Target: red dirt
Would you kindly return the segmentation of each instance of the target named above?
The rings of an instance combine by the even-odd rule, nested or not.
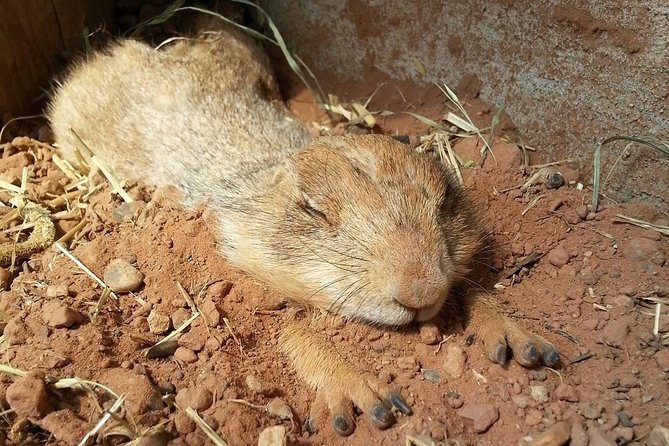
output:
[[[496,245],[489,275],[498,284],[493,293],[514,321],[554,342],[565,361],[563,368],[527,370],[513,362],[503,367],[486,360],[479,342],[467,343],[470,333],[446,314],[438,334],[415,326],[395,331],[318,314],[313,319],[314,330],[330,340],[346,359],[396,386],[414,409],[412,416],[400,416],[393,427],[379,432],[361,414],[355,433],[346,440],[334,435],[322,413],[316,420],[319,432],[311,436],[302,431],[315,395],[298,380],[277,347],[278,333],[292,312],[273,309],[274,294],[229,266],[216,252],[215,241],[199,212],[178,210],[166,200],[152,200],[152,189],[131,187],[130,194],[148,204],[129,221],[118,223],[111,214],[121,203],[105,186],[89,202],[89,218],[96,217],[72,246],[72,252],[101,278],[108,262],[119,257],[134,264],[145,275],[142,287],[136,293],[120,293],[119,301],[107,301],[94,322],[88,316],[68,328],[51,328],[43,311],[54,300],[82,315],[90,315],[100,296],[100,288],[68,259],[52,250],[18,266],[9,290],[0,292],[0,307],[8,316],[0,362],[24,370],[43,371],[50,378],[76,377],[101,383],[124,395],[127,425],[112,421],[105,427],[108,441],[115,426],[117,439],[143,434],[159,444],[209,445],[209,440],[183,412],[168,404],[176,394],[176,403],[195,407],[207,423],[231,445],[256,444],[261,430],[281,423],[287,428],[289,444],[405,444],[407,436],[460,441],[452,444],[516,444],[525,436],[535,437],[559,421],[571,423],[571,445],[600,444],[649,444],[649,432],[658,424],[669,426],[667,409],[669,349],[652,334],[654,306],[650,300],[669,297],[668,240],[657,233],[613,221],[618,213],[666,225],[668,216],[641,205],[627,204],[605,207],[595,214],[585,208],[591,194],[571,186],[549,191],[539,184],[522,193],[518,188],[527,178],[527,168],[512,165],[506,169],[490,167],[464,169],[465,184],[485,217]],[[7,414],[0,423],[12,444],[24,440],[75,443],[72,432],[86,432],[102,417],[96,404],[107,410],[114,401],[102,390],[93,394],[47,385],[47,402],[40,395],[33,404],[52,415]],[[36,168],[27,196],[42,202],[62,193],[67,180],[50,160],[49,152],[24,144],[6,146],[1,163],[15,182],[25,161]],[[181,284],[203,313],[179,339],[176,354],[150,359],[145,354],[146,348],[165,336],[158,322],[178,327],[192,313],[177,284]],[[483,434],[458,413],[463,406],[490,404],[499,411],[499,419]],[[444,367],[447,351],[465,352],[466,362],[459,378],[451,378]],[[292,409],[292,420],[269,414],[262,408],[278,397]],[[535,251],[546,255],[510,279],[504,272]],[[0,407],[8,410],[10,377],[0,377]],[[21,396],[34,387],[36,373],[13,384]],[[669,315],[664,305],[659,327],[662,334],[669,332]],[[69,220],[58,221],[60,235],[75,225]],[[240,398],[258,407],[252,407],[232,400]],[[7,194],[0,191],[0,199],[7,204]]]

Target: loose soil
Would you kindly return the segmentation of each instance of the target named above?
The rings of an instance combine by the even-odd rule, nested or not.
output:
[[[280,329],[295,313],[278,307],[278,296],[229,266],[216,252],[216,243],[199,210],[184,210],[150,186],[130,185],[129,194],[143,204],[125,206],[101,177],[84,207],[51,202],[59,236],[72,229],[85,214],[88,223],[66,246],[99,278],[113,259],[121,259],[135,266],[144,276],[141,288],[100,304],[101,287],[68,258],[53,248],[2,272],[5,291],[0,292],[4,332],[0,362],[30,373],[22,378],[0,375],[0,402],[3,439],[12,444],[27,443],[77,444],[115,401],[105,389],[56,388],[54,380],[71,377],[101,383],[125,398],[121,417],[109,420],[97,436],[98,443],[116,444],[141,436],[146,444],[202,445],[212,443],[183,411],[190,404],[229,445],[256,445],[261,431],[276,424],[285,426],[288,444],[311,445],[364,444],[405,444],[412,436],[428,444],[523,444],[561,421],[572,444],[660,444],[661,428],[651,432],[657,425],[669,426],[668,390],[669,354],[666,335],[669,330],[669,306],[663,305],[659,321],[660,337],[652,335],[656,302],[669,303],[668,240],[657,232],[615,221],[620,213],[667,226],[667,214],[638,204],[603,205],[595,214],[587,209],[592,194],[571,184],[552,191],[539,184],[520,191],[532,169],[522,165],[519,149],[497,142],[499,162],[462,170],[470,198],[482,212],[494,241],[492,260],[483,260],[488,277],[471,279],[496,285],[489,290],[514,321],[554,342],[563,358],[562,367],[526,369],[513,362],[501,367],[487,360],[475,334],[458,324],[458,308],[449,308],[435,328],[414,326],[399,330],[374,327],[318,313],[312,315],[313,330],[328,338],[343,357],[398,389],[414,410],[411,416],[398,415],[394,426],[380,432],[360,414],[354,434],[346,440],[333,434],[323,413],[316,413],[317,433],[310,435],[304,428],[316,395],[297,378],[276,344]],[[25,138],[5,145],[0,165],[3,180],[18,183],[24,165],[32,172],[26,196],[44,204],[63,194],[71,182],[54,163],[51,150]],[[201,312],[163,356],[148,358],[147,349],[192,316],[191,303]],[[483,410],[498,410],[500,419],[485,423]],[[512,270],[528,256],[538,257],[537,262]],[[472,146],[473,139],[458,149],[462,155]],[[0,191],[0,199],[7,205],[10,194]],[[4,240],[13,240],[14,232],[3,232]],[[32,132],[48,140],[43,128]],[[391,126],[375,130],[395,133]]]

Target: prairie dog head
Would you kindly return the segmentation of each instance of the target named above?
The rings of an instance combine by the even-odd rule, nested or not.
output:
[[[259,277],[290,298],[348,317],[386,325],[399,325],[429,319],[436,315],[447,298],[452,285],[465,273],[480,240],[478,221],[467,206],[461,187],[445,168],[429,155],[419,154],[389,137],[372,135],[320,138],[297,153],[277,172],[271,192],[264,197],[263,211],[237,231],[263,233],[259,226],[271,225],[271,230],[264,233],[261,241],[247,242],[232,260],[248,272]]]

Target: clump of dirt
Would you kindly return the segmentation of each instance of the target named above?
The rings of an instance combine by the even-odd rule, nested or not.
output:
[[[0,273],[6,289],[0,293],[4,335],[0,350],[6,373],[0,377],[0,408],[7,413],[0,421],[6,440],[77,444],[123,396],[118,412],[93,436],[97,442],[121,442],[140,437],[154,444],[208,445],[210,441],[185,410],[191,406],[209,426],[231,445],[256,444],[263,429],[283,425],[289,444],[404,444],[410,438],[429,444],[516,444],[534,438],[570,439],[572,445],[601,444],[654,444],[666,434],[669,358],[666,334],[669,330],[668,240],[657,232],[618,222],[619,213],[667,226],[667,215],[639,204],[606,205],[594,212],[587,208],[591,193],[576,187],[576,181],[557,189],[547,189],[541,182],[522,189],[530,173],[516,147],[499,140],[493,144],[501,162],[461,169],[471,199],[484,215],[495,244],[493,259],[484,266],[497,283],[491,291],[514,321],[554,342],[563,357],[561,369],[524,369],[514,362],[501,367],[487,360],[475,334],[457,324],[459,308],[451,306],[437,323],[394,330],[366,325],[323,314],[312,315],[313,330],[329,340],[346,359],[398,389],[413,409],[413,415],[401,416],[389,430],[377,430],[360,414],[354,435],[347,440],[334,435],[324,412],[311,413],[314,392],[298,380],[276,343],[282,326],[295,314],[280,307],[280,297],[233,269],[216,252],[216,242],[199,210],[182,210],[159,191],[136,185],[128,189],[135,204],[123,203],[101,178],[72,180],[56,163],[48,146],[23,139],[5,145],[0,163],[4,180],[19,184],[24,166],[32,172],[25,196],[33,201],[49,204],[60,236],[70,232],[83,217],[89,222],[64,244],[94,275],[114,281],[116,294],[103,296],[99,284],[70,259],[54,248]],[[91,181],[88,200],[75,205],[64,198],[75,181]],[[462,158],[481,149],[476,139],[458,149]],[[653,334],[656,304],[663,303],[658,320],[659,337]],[[310,434],[304,423],[312,414],[318,432]],[[151,346],[179,329],[180,333],[157,347]],[[16,239],[11,227],[2,234],[7,241]],[[62,380],[73,377],[87,382],[77,385]],[[3,190],[0,199],[6,204],[11,196]],[[565,171],[565,178],[577,177],[579,172]]]

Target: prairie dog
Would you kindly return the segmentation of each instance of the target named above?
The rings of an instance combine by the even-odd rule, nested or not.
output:
[[[277,87],[262,52],[246,37],[228,30],[201,39],[180,41],[160,51],[135,41],[123,41],[75,68],[55,94],[48,113],[59,149],[72,161],[76,141],[71,129],[121,176],[159,185],[176,185],[186,205],[205,202],[219,242],[221,254],[240,269],[268,284],[291,300],[369,322],[393,326],[431,319],[439,312],[453,284],[465,274],[482,238],[479,221],[449,171],[429,155],[419,154],[388,137],[378,135],[311,138],[280,102]],[[355,402],[378,427],[385,427],[393,420],[383,401],[388,401],[404,413],[411,411],[403,400],[384,385],[366,378],[350,383],[357,372],[300,328],[287,330],[281,339],[299,374],[319,392],[326,392],[335,430],[344,435],[352,431],[351,413],[343,402]],[[489,357],[504,363],[507,347],[524,352],[516,358],[525,365],[558,362],[554,348],[537,336],[526,333],[498,313],[486,299],[474,304]]]

